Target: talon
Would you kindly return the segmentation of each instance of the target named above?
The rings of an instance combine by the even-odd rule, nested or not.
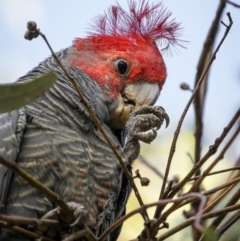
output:
[[[69,227],[73,227],[77,225],[82,217],[82,215],[79,215],[73,223],[69,224]]]
[[[168,115],[166,114],[168,113],[165,113],[164,118],[166,122],[166,127],[164,128],[167,128],[170,122],[170,119]]]

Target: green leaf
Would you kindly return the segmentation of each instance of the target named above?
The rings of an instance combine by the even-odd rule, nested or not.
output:
[[[4,84],[0,85],[0,113],[10,112],[11,111],[15,109],[17,109],[29,103],[42,96],[45,92],[51,88],[56,81],[57,80],[57,76],[52,72],[48,72],[48,73],[29,81],[12,83],[8,84]]]

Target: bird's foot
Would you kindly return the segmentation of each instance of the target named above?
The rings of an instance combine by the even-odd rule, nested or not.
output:
[[[42,217],[40,222],[39,224],[34,231],[39,234],[42,235],[46,236],[50,238],[64,238],[70,235],[74,232],[83,228],[85,228],[83,224],[87,222],[87,214],[85,208],[80,204],[74,202],[70,202],[66,204],[68,205],[68,206],[72,211],[73,217],[67,216],[63,210],[59,207],[56,208],[48,212]],[[48,221],[49,222],[44,222],[44,221]],[[50,222],[53,221],[52,223]]]
[[[131,114],[125,128],[127,133],[126,138],[126,142],[123,149],[123,153],[125,156],[129,164],[133,162],[138,156],[140,151],[140,146],[139,141],[142,141],[146,143],[151,143],[155,139],[157,135],[157,131],[161,126],[164,120],[166,121],[166,128],[169,123],[169,118],[165,111],[162,107],[156,106],[144,106],[134,110]]]

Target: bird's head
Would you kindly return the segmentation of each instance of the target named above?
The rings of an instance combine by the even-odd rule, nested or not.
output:
[[[111,116],[110,125],[113,129],[121,129],[125,124],[128,119],[130,112],[136,108],[145,105],[153,105],[157,99],[167,76],[166,67],[160,51],[157,44],[160,43],[163,51],[174,45],[182,45],[177,37],[180,29],[179,24],[169,19],[172,14],[162,7],[162,3],[151,5],[144,0],[141,0],[138,6],[134,0],[129,2],[130,12],[125,11],[120,5],[112,6],[106,14],[96,17],[91,26],[94,31],[90,33],[88,37],[75,39],[67,60],[71,66],[79,67],[82,70],[92,79],[98,83],[107,97],[117,102],[117,107]]]

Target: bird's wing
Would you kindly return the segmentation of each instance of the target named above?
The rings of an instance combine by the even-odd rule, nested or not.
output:
[[[22,109],[15,110],[11,112],[0,115],[0,156],[5,159],[9,161],[16,161],[17,157],[20,147],[26,123],[26,119],[25,108],[20,108]],[[0,202],[1,206],[4,205],[9,187],[10,182],[12,173],[9,169],[4,166],[0,164]]]

